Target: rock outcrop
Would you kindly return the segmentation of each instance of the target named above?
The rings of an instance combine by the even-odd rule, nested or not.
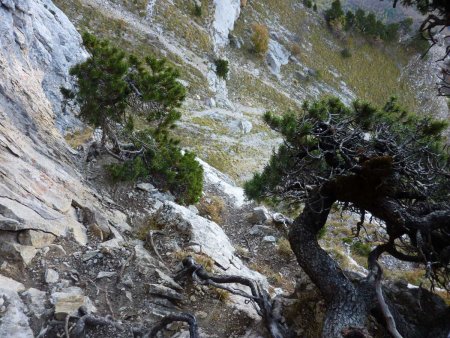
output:
[[[31,1],[27,0],[1,1],[0,12],[0,112],[0,250],[5,255],[11,254],[19,260],[29,263],[36,253],[35,249],[49,245],[56,237],[71,235],[81,244],[86,244],[86,229],[77,216],[73,201],[101,210],[103,217],[113,219],[110,212],[103,207],[102,202],[91,189],[84,184],[81,176],[75,169],[71,152],[59,131],[74,126],[75,116],[65,115],[61,108],[60,86],[68,86],[68,71],[70,67],[84,58],[86,54],[81,45],[81,38],[74,27],[64,14],[48,0]]]

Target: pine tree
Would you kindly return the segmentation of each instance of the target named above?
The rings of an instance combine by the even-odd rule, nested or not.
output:
[[[203,180],[202,168],[191,152],[182,153],[177,141],[170,136],[170,131],[181,116],[178,109],[185,98],[185,89],[178,79],[179,73],[164,60],[148,56],[143,61],[114,46],[108,40],[100,40],[86,32],[83,36],[83,42],[90,56],[86,61],[73,67],[70,72],[75,81],[74,90],[61,89],[65,98],[77,106],[80,118],[94,128],[101,128],[103,135],[101,145],[112,156],[121,161],[108,168],[114,180],[136,179],[151,174],[159,175],[165,180],[167,187],[176,193],[180,202],[187,203],[195,203],[201,195]],[[135,131],[134,120],[138,117],[147,122],[144,130]]]
[[[409,113],[399,105],[395,98],[390,99],[382,110],[367,103],[357,101],[349,108],[335,97],[310,104],[306,102],[300,114],[290,112],[282,116],[269,113],[265,115],[265,121],[285,138],[278,151],[274,153],[262,173],[256,173],[251,181],[245,183],[245,193],[251,199],[281,202],[304,207],[289,229],[289,242],[299,264],[319,289],[328,306],[322,337],[341,337],[343,331],[356,334],[365,330],[364,324],[378,305],[372,301],[371,292],[376,293],[380,302],[384,302],[380,286],[382,273],[378,258],[383,254],[390,254],[398,259],[423,264],[431,285],[449,289],[450,205],[450,158],[443,133],[447,126],[446,122]],[[369,273],[367,279],[355,283],[338,267],[336,262],[319,246],[318,237],[324,230],[331,208],[336,205],[360,214],[361,220],[354,229],[355,236],[359,236],[367,213],[380,222],[364,225],[375,228],[384,223],[385,239],[378,238],[368,256],[367,262]],[[390,317],[388,305],[382,309],[385,317]],[[389,329],[392,336],[399,336],[395,330],[391,325]],[[402,336],[409,336],[412,332],[404,331]]]

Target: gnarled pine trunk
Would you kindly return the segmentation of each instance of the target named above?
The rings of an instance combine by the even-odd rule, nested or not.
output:
[[[323,338],[344,337],[349,333],[364,332],[367,318],[369,311],[365,298],[345,275],[338,265],[319,245],[317,239],[318,232],[325,224],[335,199],[332,193],[328,193],[323,189],[320,191],[316,191],[308,200],[302,213],[295,221],[291,228],[289,235],[290,244],[299,264],[321,292],[327,303],[327,310],[322,333]]]

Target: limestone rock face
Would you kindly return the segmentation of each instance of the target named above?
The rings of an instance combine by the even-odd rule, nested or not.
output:
[[[239,16],[240,12],[240,8],[241,0],[214,0],[215,8],[215,15],[213,25],[215,42],[217,46],[221,47],[226,45],[229,40],[228,38],[229,32],[233,30],[235,22]]]
[[[275,75],[279,75],[281,70],[281,66],[285,65],[289,62],[290,52],[286,48],[276,41],[271,39],[269,42],[269,50],[267,56],[267,61],[270,71]]]
[[[112,210],[106,210],[103,206],[103,202],[93,190],[84,184],[82,176],[76,171],[72,154],[61,134],[61,130],[76,126],[76,119],[73,115],[64,113],[61,108],[60,86],[69,87],[68,74],[70,67],[81,61],[87,56],[81,45],[81,37],[66,16],[49,0],[0,0],[0,191],[0,233],[2,234],[0,246],[2,254],[29,262],[34,256],[35,249],[48,245],[58,236],[72,236],[79,244],[85,244],[87,239],[85,226],[79,221],[73,204],[74,200],[99,212],[105,219],[104,223],[118,219]]]
[[[264,282],[265,283],[264,277],[258,273],[247,268],[235,254],[235,249],[231,244],[229,239],[223,230],[219,225],[192,212],[189,209],[171,202],[166,202],[159,214],[158,222],[175,227],[179,232],[189,235],[189,242],[194,244],[193,249],[208,255],[212,259],[229,274],[233,274],[240,275]]]
[[[25,306],[22,301],[17,292],[24,290],[24,286],[20,283],[4,276],[0,275],[0,315],[1,319],[0,324],[0,337],[30,338],[34,337],[33,333],[29,325],[28,317],[24,312],[26,311]]]

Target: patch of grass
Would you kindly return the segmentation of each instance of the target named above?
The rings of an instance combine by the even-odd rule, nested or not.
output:
[[[350,266],[350,261],[347,256],[346,254],[336,247],[333,247],[326,250],[339,265],[343,270],[348,270]]]
[[[358,255],[364,257],[368,257],[368,256],[372,250],[370,244],[367,243],[363,243],[359,241],[357,241],[352,244],[351,245],[351,250],[353,254]]]
[[[228,291],[214,287],[210,287],[214,295],[215,293],[216,298],[223,303],[227,303],[228,302],[230,298],[230,294]]]
[[[291,110],[300,110],[295,100],[291,99],[289,96],[282,93],[280,91],[264,82],[257,77],[244,71],[238,70],[233,70],[229,82],[228,80],[230,91],[233,91],[234,95],[240,97],[241,99],[250,101],[262,106],[266,109],[275,111],[284,112]]]
[[[404,270],[392,270],[384,269],[384,275],[385,275],[387,279],[394,280],[404,280],[411,284],[418,286],[422,283],[424,283],[424,288],[426,284],[427,285],[425,278],[425,271],[422,269],[415,269],[403,271]]]
[[[85,127],[85,128],[74,132],[66,134],[65,137],[66,142],[73,148],[75,149],[84,144],[90,140],[93,134],[93,129],[89,127]]]
[[[403,46],[391,44],[377,45],[355,38],[350,38],[345,41],[334,38],[324,39],[324,36],[331,36],[325,27],[317,26],[311,35],[312,52],[302,58],[302,62],[314,69],[336,69],[344,80],[357,95],[361,99],[372,102],[383,107],[388,98],[394,94],[398,95],[400,103],[412,111],[416,110],[418,103],[414,92],[406,85],[398,80],[402,68],[406,65],[410,55],[405,52]],[[322,80],[334,87],[339,88],[341,79],[336,79],[330,71],[322,71]],[[343,58],[341,52],[344,48],[352,51],[351,58]]]
[[[293,252],[290,245],[289,241],[287,239],[283,237],[284,238],[280,238],[277,243],[277,249],[279,254],[283,257],[287,259],[289,259],[293,257]]]
[[[171,31],[179,38],[181,38],[188,48],[196,47],[202,51],[205,52],[211,51],[213,47],[210,37],[207,31],[197,24],[192,22],[191,17],[181,12],[175,5],[167,4],[158,15],[157,18],[164,27]]]
[[[135,228],[133,232],[135,237],[140,240],[145,241],[148,235],[149,231],[154,230],[161,230],[163,229],[165,225],[163,224],[158,223],[153,217],[148,217],[145,222],[141,225]]]
[[[253,263],[249,265],[249,268],[260,273],[265,276],[268,279],[269,283],[273,284],[274,286],[281,287],[284,285],[285,281],[281,274],[273,271],[269,266]]]
[[[221,197],[217,196],[212,196],[209,200],[202,198],[198,206],[199,212],[201,216],[209,215],[210,219],[216,223],[221,224],[223,220],[224,213],[226,209],[225,201]]]
[[[181,262],[182,260],[188,256],[192,256],[194,259],[196,263],[200,264],[204,267],[206,271],[211,272],[212,272],[213,269],[215,264],[213,259],[212,259],[208,256],[204,254],[196,253],[192,251],[188,250],[179,250],[174,253],[174,258],[179,261]]]
[[[140,16],[145,16],[148,3],[148,0],[112,0],[117,3],[118,2],[122,4],[129,10],[139,15]]]

